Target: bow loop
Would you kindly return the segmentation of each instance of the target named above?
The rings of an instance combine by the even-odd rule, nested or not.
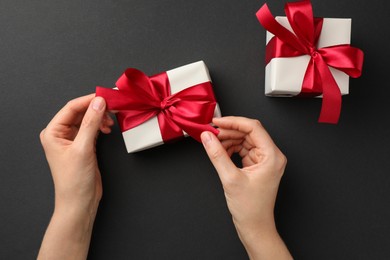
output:
[[[308,50],[315,47],[315,36],[314,18],[312,8],[310,1],[299,1],[301,2],[286,3],[285,8],[285,12],[288,20],[294,32],[297,37]]]
[[[343,45],[338,45],[327,47],[322,48],[318,50],[324,60],[328,65],[344,72],[353,78],[357,78],[361,76],[362,72],[363,62],[364,58],[364,54],[362,50],[351,46],[348,44]]]

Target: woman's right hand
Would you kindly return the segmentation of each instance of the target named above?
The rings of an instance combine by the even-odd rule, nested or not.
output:
[[[285,169],[287,162],[286,158],[273,141],[259,121],[241,117],[224,117],[213,119],[213,123],[219,127],[220,132],[217,137],[210,132],[204,132],[201,136],[204,147],[221,180],[229,210],[232,215],[234,224],[241,240],[247,250],[250,259],[292,259],[290,253],[277,232],[274,219],[274,207],[280,181]],[[233,153],[238,153],[242,159],[242,168],[237,168],[230,158]]]

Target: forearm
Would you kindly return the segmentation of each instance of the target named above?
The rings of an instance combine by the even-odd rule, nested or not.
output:
[[[288,260],[293,259],[287,248],[285,244],[279,235],[274,224],[273,223],[267,226],[263,227],[251,227],[238,224],[235,223],[238,234],[251,260],[257,260],[270,259],[275,260],[284,259]]]
[[[72,209],[58,209],[55,210],[49,225],[46,231],[37,259],[86,259],[88,254],[93,225],[96,213],[86,212],[82,210]]]

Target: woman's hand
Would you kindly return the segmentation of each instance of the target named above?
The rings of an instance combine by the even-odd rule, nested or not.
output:
[[[69,101],[55,116],[41,133],[40,138],[50,167],[55,189],[55,206],[53,216],[45,235],[38,258],[43,259],[85,259],[87,255],[93,224],[102,194],[102,186],[100,172],[98,168],[96,156],[96,140],[99,132],[110,133],[113,122],[106,111],[105,100],[92,94]]]
[[[201,134],[202,141],[210,159],[217,171],[223,186],[228,207],[232,215],[234,224],[243,243],[251,259],[291,259],[289,252],[277,232],[274,219],[274,207],[280,181],[287,162],[286,158],[274,143],[259,121],[240,117],[214,118],[213,123],[219,127],[220,132],[218,138],[208,131]],[[233,153],[238,153],[242,159],[242,168],[237,168],[230,158]]]

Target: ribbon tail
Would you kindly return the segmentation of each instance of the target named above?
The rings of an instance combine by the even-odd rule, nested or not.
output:
[[[196,141],[201,142],[201,138],[200,137],[203,132],[206,131],[212,132],[214,135],[218,135],[219,131],[215,128],[209,124],[200,124],[192,122],[189,122],[180,118],[179,118],[175,120],[177,125],[181,128],[190,136],[196,140]]]
[[[318,69],[315,62],[313,58],[309,61],[304,77],[302,85],[301,92],[298,96],[299,97],[314,97],[322,94],[322,85],[320,75],[320,73],[318,73]]]
[[[338,123],[341,111],[342,99],[340,90],[329,68],[320,55],[318,55],[319,59],[317,63],[318,69],[321,73],[323,93],[323,97],[321,110],[318,122],[321,123],[325,123],[336,124]]]
[[[127,101],[123,96],[122,92],[119,91],[114,89],[109,89],[101,87],[96,87],[96,96],[99,96],[104,98],[107,104],[107,109],[110,110],[116,111],[125,109],[127,105]]]
[[[200,137],[201,133],[205,131],[210,131],[216,135],[220,132],[209,124],[204,124],[193,122],[181,117],[174,116],[168,111],[163,111],[158,114],[158,120],[160,128],[165,130],[161,132],[162,138],[165,143],[173,142],[184,137],[183,131],[193,138],[199,142],[202,142]]]
[[[161,136],[165,144],[166,143],[173,142],[184,137],[182,130],[182,128],[174,122],[172,121],[172,117],[167,109],[166,111],[162,111],[157,115],[159,126],[161,130]]]
[[[210,105],[206,105],[209,109],[204,110],[202,114],[204,118],[197,116],[193,117],[189,114],[187,114],[180,109],[173,107],[169,109],[162,111],[158,115],[158,121],[161,129],[165,130],[161,132],[162,138],[165,143],[169,141],[174,141],[183,137],[183,131],[193,138],[199,142],[201,142],[200,136],[203,131],[210,131],[216,135],[220,132],[208,123],[212,121],[213,113],[216,104],[212,104]]]

